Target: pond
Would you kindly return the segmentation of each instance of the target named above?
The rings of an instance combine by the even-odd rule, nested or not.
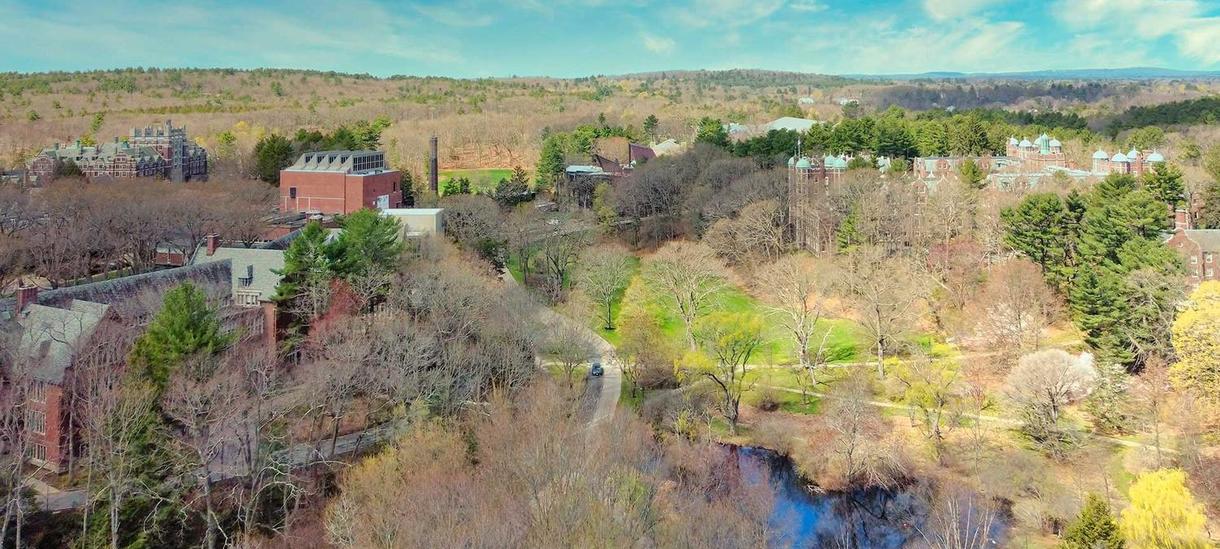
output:
[[[774,506],[771,516],[771,525],[775,533],[771,545],[778,547],[862,547],[884,549],[897,549],[923,540],[918,528],[924,524],[932,506],[924,493],[911,489],[864,489],[845,492],[816,492],[798,472],[789,458],[763,448],[727,446],[727,451],[736,459],[742,480],[748,484],[769,482],[775,494]],[[993,539],[997,539],[1003,526],[997,523],[992,529]]]

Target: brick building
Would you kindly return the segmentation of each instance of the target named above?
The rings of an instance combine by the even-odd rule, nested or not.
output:
[[[825,248],[827,232],[826,227],[818,226],[811,221],[817,202],[822,201],[830,184],[838,181],[846,171],[850,159],[845,156],[824,156],[821,161],[803,155],[791,157],[788,162],[787,178],[788,192],[788,217],[793,228],[794,237],[797,245],[812,250],[819,251]]]
[[[295,212],[329,214],[348,214],[364,208],[388,209],[401,207],[402,201],[400,186],[401,175],[399,171],[387,169],[383,151],[322,151],[302,154],[295,163],[280,172],[280,212]]]
[[[1095,174],[1102,175],[1113,173],[1121,173],[1139,176],[1152,170],[1154,165],[1165,162],[1165,157],[1157,151],[1141,151],[1134,149],[1125,153],[1117,152],[1112,156],[1100,149],[1092,155],[1092,170]]]
[[[1190,212],[1183,210],[1176,210],[1174,216],[1174,231],[1166,241],[1167,245],[1178,252],[1185,260],[1188,279],[1192,285],[1209,280],[1220,280],[1217,274],[1220,268],[1217,264],[1220,259],[1220,229],[1194,229]]]
[[[86,147],[79,139],[72,146],[62,147],[57,143],[53,148],[44,150],[29,161],[29,171],[32,179],[39,183],[46,183],[55,177],[67,163],[71,162],[87,177],[107,176],[116,178],[163,177],[176,182],[207,179],[208,164],[207,151],[189,140],[185,127],[174,128],[168,119],[164,125],[133,129],[125,141],[115,136],[114,141]]]
[[[164,293],[183,283],[190,283],[204,292],[211,306],[216,308],[224,330],[237,330],[246,341],[257,341],[265,335],[264,313],[260,308],[233,307],[234,262],[227,260],[158,271],[82,285],[42,291],[35,287],[21,287],[14,299],[0,299],[0,328],[13,331],[17,345],[11,357],[15,363],[0,367],[0,391],[22,391],[21,405],[26,408],[23,423],[30,463],[54,471],[63,471],[69,451],[80,443],[76,435],[78,427],[69,423],[69,407],[73,401],[74,381],[84,368],[122,368],[133,339],[160,309]]]

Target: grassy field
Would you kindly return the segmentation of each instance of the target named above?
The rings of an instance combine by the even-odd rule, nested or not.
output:
[[[764,342],[751,361],[760,364],[785,364],[794,362],[797,358],[795,345],[777,317],[768,313],[758,300],[736,287],[730,287],[720,292],[715,298],[712,310],[758,315],[764,322]],[[613,307],[614,318],[619,319],[626,315],[641,311],[655,319],[666,340],[680,349],[686,345],[685,329],[681,320],[667,304],[650,296],[641,277],[636,276]],[[830,334],[827,340],[828,355],[831,362],[842,362],[856,360],[868,348],[859,327],[851,321],[842,319],[827,319],[820,322],[817,329],[818,338],[828,329]],[[601,334],[613,344],[618,344],[618,334],[612,331],[600,330]]]
[[[490,168],[488,169],[464,169],[440,170],[438,181],[439,186],[443,189],[448,181],[458,178],[465,177],[471,181],[471,190],[475,193],[484,193],[493,191],[501,179],[510,179],[514,170],[510,168]]]

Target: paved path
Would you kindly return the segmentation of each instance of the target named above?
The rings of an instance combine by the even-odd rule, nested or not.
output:
[[[1014,428],[1021,425],[1020,421],[1010,418],[988,415],[962,414],[958,416],[976,421],[995,424],[1010,428]],[[1155,446],[1138,442],[1103,435],[1086,433],[1086,436],[1121,446],[1156,451]],[[907,412],[916,411],[915,407],[887,401],[870,400],[865,403],[875,407],[897,410]],[[761,384],[757,386],[775,390],[800,394],[802,390],[791,388],[765,384]],[[841,397],[815,391],[809,391],[804,394],[825,399],[843,399]],[[1178,453],[1175,449],[1162,446],[1161,451],[1167,453]]]
[[[395,433],[395,426],[387,424],[340,436],[336,439],[334,454],[330,452],[331,441],[329,437],[318,441],[298,443],[276,453],[275,460],[294,468],[322,462],[352,453],[389,438]],[[34,491],[36,501],[44,510],[52,512],[64,511],[83,507],[89,494],[83,489],[61,491],[36,479],[32,479],[25,484]],[[234,451],[223,454],[211,465],[211,477],[214,482],[245,476],[248,472],[238,453]]]
[[[538,305],[536,312],[539,321],[550,327],[563,325],[575,329],[598,354],[605,373],[601,378],[590,378],[586,385],[585,404],[581,405],[591,410],[590,424],[595,425],[612,418],[616,410],[622,387],[622,374],[621,363],[613,346],[588,326],[562,315],[543,305]],[[506,284],[517,285],[517,280],[506,270],[501,273],[501,278]]]

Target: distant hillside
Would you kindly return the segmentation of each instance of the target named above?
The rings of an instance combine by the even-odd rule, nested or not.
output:
[[[934,72],[903,74],[855,75],[841,75],[847,78],[866,80],[1036,80],[1138,80],[1161,79],[1220,79],[1220,71],[1201,71],[1183,70],[1149,67],[1133,67],[1112,69],[1080,69],[987,73]]]

